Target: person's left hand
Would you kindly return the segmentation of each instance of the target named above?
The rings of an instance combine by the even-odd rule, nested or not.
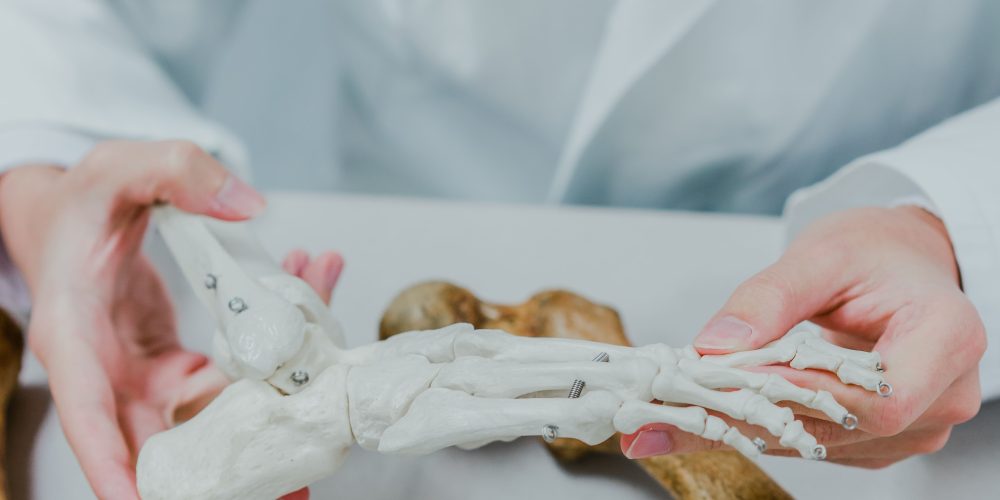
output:
[[[693,342],[700,354],[718,354],[759,348],[783,335],[805,319],[822,326],[827,340],[848,348],[880,352],[886,370],[884,377],[895,389],[889,399],[841,382],[835,375],[817,370],[801,371],[781,366],[760,369],[780,374],[801,387],[827,390],[859,419],[858,429],[850,432],[813,410],[789,404],[810,433],[826,446],[828,461],[867,468],[881,468],[914,455],[936,452],[946,444],[953,426],[972,418],[979,410],[981,400],[978,365],[986,346],[984,327],[974,307],[961,289],[957,265],[946,228],[938,218],[915,206],[890,209],[859,209],[838,213],[813,223],[791,245],[776,263],[742,283]],[[622,451],[631,458],[713,449],[721,445],[655,423],[621,439]],[[794,456],[764,430],[726,419],[746,435],[764,437],[770,454]]]
[[[147,437],[197,412],[229,382],[204,355],[184,349],[178,341],[171,300],[153,265],[140,250],[153,204],[169,202],[183,210],[227,220],[242,220],[261,212],[265,200],[197,146],[184,142],[118,142],[99,144],[78,166],[68,170],[46,165],[25,165],[0,176],[0,222],[7,249],[32,291],[32,311],[27,343],[48,371],[49,384],[63,430],[95,494],[102,499],[136,499],[135,458]],[[300,255],[293,272],[308,281],[320,295],[328,298],[339,271],[339,258],[327,256],[302,264]],[[296,498],[308,495],[303,489]]]

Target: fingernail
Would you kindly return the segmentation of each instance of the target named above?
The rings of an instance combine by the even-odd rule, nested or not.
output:
[[[750,338],[753,331],[749,324],[737,318],[730,316],[725,316],[709,323],[696,337],[693,344],[696,349],[735,350],[748,348],[750,344]]]
[[[216,200],[222,209],[235,215],[246,217],[253,217],[258,215],[263,212],[266,206],[266,202],[262,195],[260,194],[249,185],[234,175],[229,174],[222,187],[216,195]]]
[[[647,430],[639,433],[633,441],[629,449],[625,451],[625,456],[630,459],[637,459],[666,454],[672,450],[673,444],[668,433],[664,431],[656,430]]]

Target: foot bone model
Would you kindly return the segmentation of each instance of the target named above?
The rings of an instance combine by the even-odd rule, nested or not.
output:
[[[335,472],[353,443],[381,453],[424,454],[450,446],[471,448],[524,436],[569,437],[596,445],[618,432],[631,433],[650,423],[665,423],[710,440],[720,441],[751,457],[764,452],[764,440],[744,434],[707,410],[755,425],[807,458],[824,459],[825,449],[780,402],[793,402],[819,411],[851,430],[858,421],[828,393],[798,387],[777,375],[746,371],[742,368],[788,363],[792,368],[834,371],[842,381],[886,396],[890,395],[878,354],[844,349],[827,343],[810,331],[796,331],[759,350],[719,356],[700,356],[692,347],[676,348],[661,344],[627,347],[580,340],[517,337],[499,330],[475,330],[471,325],[457,324],[434,330],[408,332],[350,350],[340,348],[340,332],[320,301],[288,275],[253,276],[235,255],[257,244],[247,237],[224,239],[196,218],[167,208],[158,213],[159,227],[192,285],[217,317],[216,355],[237,380],[192,420],[150,438],[143,447],[136,468],[142,498],[276,498]],[[254,356],[256,347],[280,347],[281,353]],[[258,307],[252,321],[233,322]],[[225,272],[204,267],[226,263]],[[227,278],[246,288],[225,287]],[[234,298],[240,298],[240,307],[228,307]]]

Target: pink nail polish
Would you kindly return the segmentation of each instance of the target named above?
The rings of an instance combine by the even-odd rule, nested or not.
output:
[[[630,447],[625,453],[626,457],[632,459],[637,459],[670,453],[673,446],[672,440],[667,432],[656,430],[647,430],[639,433],[633,441]]]
[[[725,316],[709,323],[695,339],[693,343],[694,347],[698,349],[727,350],[742,350],[750,347],[750,340],[753,330],[749,324],[732,316]]]
[[[253,217],[258,215],[263,212],[266,206],[266,201],[259,193],[246,183],[237,177],[230,174],[226,179],[222,187],[216,195],[216,201],[223,210],[237,216],[248,217]]]

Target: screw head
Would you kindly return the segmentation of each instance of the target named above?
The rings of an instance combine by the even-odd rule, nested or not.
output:
[[[764,453],[767,448],[767,444],[761,437],[756,437],[751,441],[760,453]]]
[[[228,306],[231,311],[237,314],[241,313],[248,309],[248,306],[244,300],[238,297],[235,297],[229,301]]]
[[[218,277],[210,273],[205,275],[204,286],[208,289],[213,290],[217,288]]]
[[[558,426],[550,424],[543,427],[542,437],[545,442],[550,443],[554,442],[558,437]]]
[[[304,370],[295,370],[290,376],[290,381],[297,386],[301,386],[309,382],[310,378],[308,372]]]

